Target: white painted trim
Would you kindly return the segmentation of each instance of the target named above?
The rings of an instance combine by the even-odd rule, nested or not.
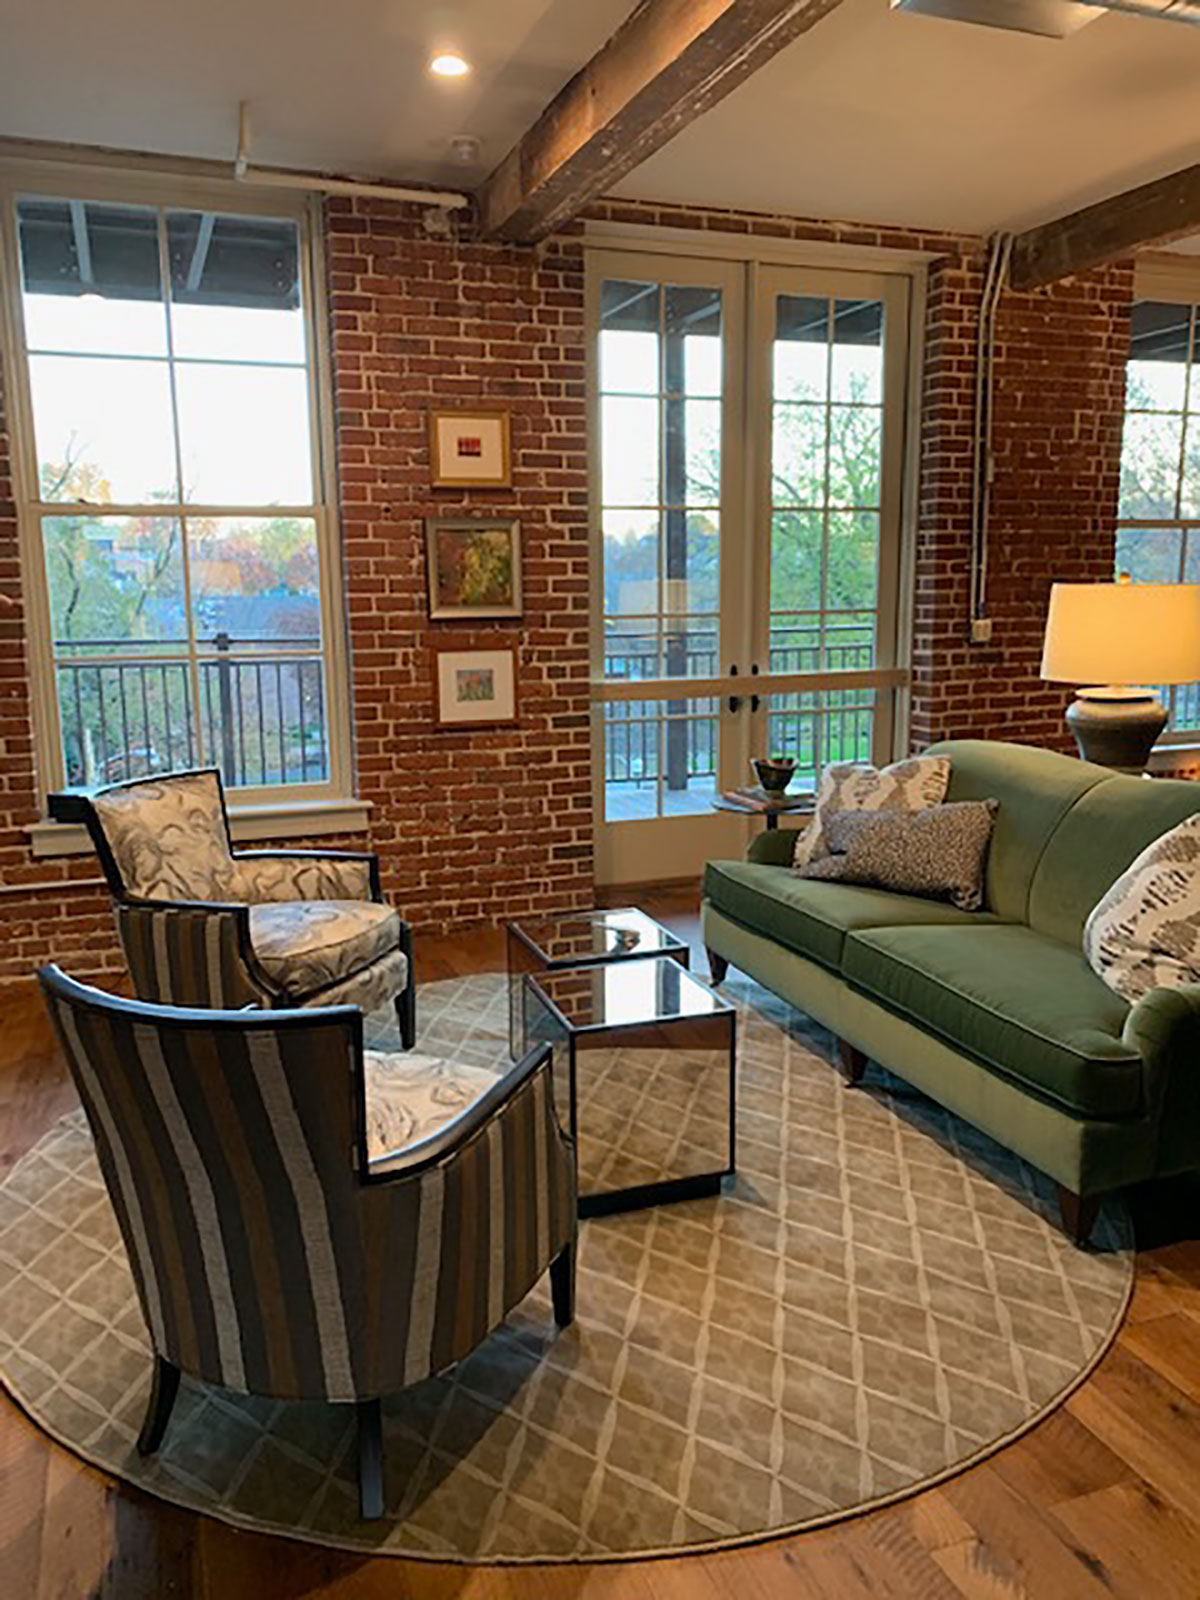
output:
[[[780,239],[747,233],[724,233],[717,229],[692,229],[667,225],[594,221],[584,224],[584,247],[639,251],[781,265],[820,267],[894,274],[914,271],[954,251],[954,241],[948,241],[945,252],[846,244],[820,240]]]
[[[370,802],[348,799],[245,804],[229,803],[228,808],[231,834],[235,843],[284,839],[300,840],[349,833],[366,833],[369,828]],[[56,857],[88,854],[93,848],[87,829],[80,825],[42,821],[25,828],[34,857]]]

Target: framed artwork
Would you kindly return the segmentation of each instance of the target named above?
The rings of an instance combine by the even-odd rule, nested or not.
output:
[[[496,410],[456,410],[434,409],[430,413],[430,443],[432,483],[434,487],[508,487],[511,483],[510,442],[510,418],[507,412]]]
[[[426,535],[430,620],[519,617],[522,611],[520,523],[512,519],[480,519],[431,518],[426,520]]]
[[[436,718],[439,728],[451,728],[511,724],[517,722],[516,653],[514,649],[493,650],[440,650],[435,655],[435,680]]]

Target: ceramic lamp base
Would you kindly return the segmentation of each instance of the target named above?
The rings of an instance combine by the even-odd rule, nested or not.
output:
[[[1154,694],[1117,694],[1110,698],[1094,692],[1077,697],[1066,711],[1066,721],[1072,732],[1082,759],[1133,775],[1144,773],[1152,748],[1168,722],[1167,711]]]

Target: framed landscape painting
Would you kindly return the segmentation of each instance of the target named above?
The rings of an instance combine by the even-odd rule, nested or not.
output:
[[[517,722],[516,653],[514,649],[494,650],[441,650],[436,653],[435,680],[436,721],[439,728],[452,728],[511,724]]]
[[[434,487],[508,487],[511,483],[510,444],[510,418],[507,412],[495,410],[466,411],[435,409],[430,412],[430,443],[432,483]]]
[[[518,617],[522,612],[520,525],[514,520],[431,518],[426,521],[427,564],[430,620],[472,619]]]

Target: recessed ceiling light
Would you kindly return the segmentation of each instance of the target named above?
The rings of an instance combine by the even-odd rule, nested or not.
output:
[[[463,77],[470,72],[470,65],[463,56],[456,51],[449,50],[437,52],[429,63],[429,71],[437,76],[449,78]]]

